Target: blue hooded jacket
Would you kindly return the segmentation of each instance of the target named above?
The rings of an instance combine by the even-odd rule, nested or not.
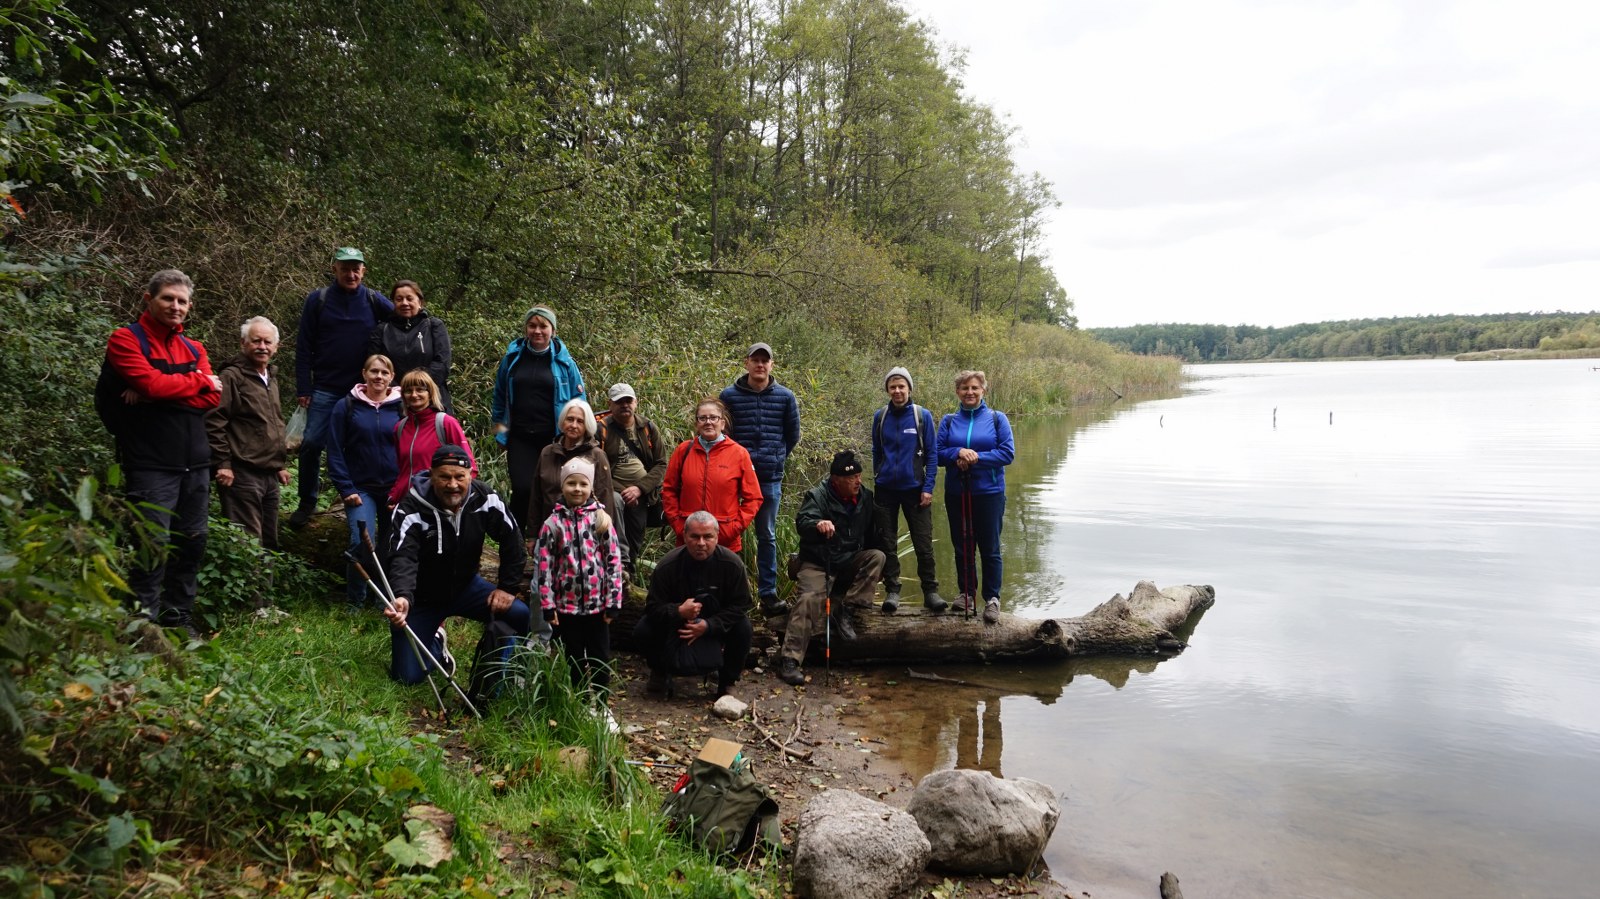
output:
[[[395,437],[396,427],[402,417],[402,402],[396,390],[394,397],[376,406],[347,395],[337,402],[330,416],[330,437],[328,445],[328,464],[330,477],[342,498],[362,488],[371,492],[374,501],[383,502],[398,476],[398,457]]]
[[[872,442],[874,483],[876,487],[905,491],[912,490],[932,494],[935,484],[938,464],[934,419],[929,410],[909,402],[898,411],[892,404],[884,406],[874,414],[872,422]],[[914,422],[912,409],[919,412]]]
[[[552,418],[558,422],[562,407],[572,399],[584,396],[585,392],[580,371],[559,337],[552,337],[551,350],[552,354],[551,369],[555,382],[554,410]],[[491,407],[492,422],[510,425],[509,416],[512,403],[513,369],[524,356],[525,338],[520,337],[511,341],[495,375]]]
[[[975,495],[1002,494],[1006,491],[1004,468],[1014,460],[1013,433],[1007,417],[981,402],[974,410],[962,409],[942,417],[937,434],[936,445],[939,464],[947,468],[945,482],[947,495],[966,492],[968,479],[955,464],[960,449],[969,448],[978,452],[978,460],[969,470],[971,493]]]
[[[728,408],[731,419],[726,433],[749,452],[759,481],[764,484],[782,481],[786,460],[800,440],[800,421],[797,399],[792,392],[772,378],[764,389],[757,391],[748,386],[748,375],[743,375],[721,393],[720,400]]]

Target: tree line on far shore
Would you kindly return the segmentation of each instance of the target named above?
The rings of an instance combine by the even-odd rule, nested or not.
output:
[[[1575,350],[1600,346],[1600,313],[1557,313],[1511,313],[1468,316],[1446,315],[1348,320],[1298,324],[1284,327],[1230,326],[1211,324],[1155,324],[1091,330],[1092,335],[1110,344],[1141,355],[1177,356],[1189,362],[1420,356],[1442,356],[1497,349]]]

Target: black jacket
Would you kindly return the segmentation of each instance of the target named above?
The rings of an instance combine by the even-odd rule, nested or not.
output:
[[[865,549],[881,549],[877,531],[873,524],[873,494],[863,484],[853,510],[832,491],[830,479],[826,479],[807,491],[796,515],[796,527],[799,537],[798,555],[801,561],[812,563],[830,572],[842,566],[858,552]],[[824,520],[832,521],[836,529],[832,539],[825,538],[817,531],[817,524]]]
[[[426,370],[441,391],[441,402],[446,412],[454,414],[447,383],[451,365],[451,343],[444,322],[421,309],[417,315],[409,319],[391,318],[378,324],[368,336],[367,355],[380,353],[389,357],[394,365],[394,383],[398,386],[403,375],[417,368]]]
[[[413,477],[411,486],[392,514],[388,577],[395,596],[409,598],[414,606],[445,603],[462,591],[479,572],[485,535],[493,539],[499,547],[500,562],[498,588],[514,595],[523,593],[526,552],[521,535],[501,499],[480,480],[473,480],[462,510],[454,518],[437,504],[426,472]]]
[[[707,636],[720,637],[730,631],[740,618],[747,618],[752,603],[747,572],[738,554],[718,545],[711,556],[702,563],[688,554],[687,547],[673,548],[660,560],[651,578],[645,613],[658,630],[674,634],[682,619],[677,609],[686,598],[699,598],[702,603],[701,617],[707,622]]]

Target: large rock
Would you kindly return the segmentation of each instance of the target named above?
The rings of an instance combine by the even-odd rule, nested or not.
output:
[[[827,790],[809,801],[801,811],[793,869],[794,886],[798,895],[815,899],[891,899],[911,889],[928,863],[931,845],[910,814],[847,791]]]
[[[1025,778],[1006,780],[984,771],[957,769],[931,773],[918,784],[906,810],[915,818],[932,847],[932,864],[951,871],[989,875],[1026,874],[1042,855],[1060,815],[1059,801],[1047,785]]]

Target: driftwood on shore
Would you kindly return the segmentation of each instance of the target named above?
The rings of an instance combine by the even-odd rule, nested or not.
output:
[[[986,625],[978,614],[970,617],[954,613],[928,614],[910,602],[894,615],[881,615],[876,608],[855,617],[856,640],[847,642],[835,637],[832,644],[833,662],[983,662],[1003,660],[1053,660],[1101,655],[1176,655],[1187,645],[1174,633],[1214,603],[1215,591],[1211,586],[1182,585],[1159,590],[1152,582],[1140,581],[1129,596],[1116,595],[1084,615],[1070,618],[1040,619],[1003,614],[994,625]],[[640,612],[640,597],[634,595],[612,629],[613,646],[632,650],[631,629]],[[782,619],[757,624],[757,630],[782,635]]]

